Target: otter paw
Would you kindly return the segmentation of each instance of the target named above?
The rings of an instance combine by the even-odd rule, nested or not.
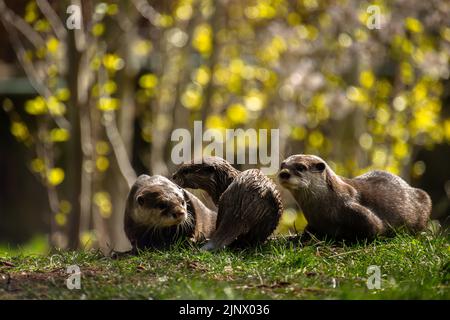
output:
[[[211,241],[208,242],[199,249],[202,251],[214,251],[218,249],[220,249]]]

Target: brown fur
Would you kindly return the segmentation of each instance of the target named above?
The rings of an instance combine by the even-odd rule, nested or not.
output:
[[[241,246],[253,245],[265,241],[276,228],[282,213],[282,204],[280,195],[274,183],[258,169],[253,169],[240,172],[223,159],[218,157],[203,158],[203,163],[199,164],[190,163],[182,165],[173,176],[176,182],[183,187],[198,188],[207,191],[218,207],[217,229],[203,249],[208,250],[219,249],[232,243]]]
[[[326,236],[339,239],[371,239],[380,235],[391,235],[396,228],[403,228],[413,233],[425,229],[431,212],[431,199],[425,191],[411,187],[400,177],[384,171],[372,171],[352,179],[337,176],[325,162],[320,157],[309,155],[293,155],[282,162],[280,171],[278,175],[281,184],[291,192],[300,206],[308,222],[307,230],[320,236]]]
[[[241,172],[233,167],[229,162],[219,157],[204,157],[201,161],[201,163],[195,163],[193,159],[191,162],[180,165],[176,172],[172,176],[175,182],[179,185],[185,188],[198,189],[205,190],[212,199],[215,205],[218,205],[220,197],[223,193],[233,181]]]
[[[132,187],[128,196],[125,213],[125,232],[132,245],[134,250],[148,248],[165,248],[179,241],[190,239],[198,242],[209,238],[215,229],[217,214],[205,207],[201,201],[188,191],[181,188],[163,176],[156,176],[140,175]]]

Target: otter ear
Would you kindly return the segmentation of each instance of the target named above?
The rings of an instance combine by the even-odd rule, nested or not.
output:
[[[312,171],[317,172],[322,172],[324,171],[326,167],[325,163],[321,162],[320,162],[316,164],[315,164]]]

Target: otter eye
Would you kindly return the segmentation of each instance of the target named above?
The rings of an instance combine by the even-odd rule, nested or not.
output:
[[[143,206],[145,204],[145,200],[143,196],[138,196],[137,199],[138,204],[141,206]]]
[[[317,163],[314,167],[314,171],[319,172],[321,172],[325,170],[325,164],[323,163]]]
[[[298,172],[302,172],[306,170],[307,169],[305,165],[301,164],[295,164],[295,170],[300,171]]]
[[[167,209],[167,205],[165,203],[161,203],[157,205],[157,208],[161,210],[163,210]]]

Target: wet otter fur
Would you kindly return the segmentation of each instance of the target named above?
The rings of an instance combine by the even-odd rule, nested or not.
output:
[[[133,247],[132,251],[149,248],[164,249],[180,241],[191,239],[195,241],[202,241],[209,238],[214,230],[217,216],[216,212],[210,210],[195,196],[177,185],[165,177],[157,175],[153,176],[140,175],[132,187],[127,199],[124,222],[125,232]]]
[[[308,223],[306,230],[320,237],[327,237],[344,240],[372,239],[378,236],[390,236],[394,234],[396,229],[403,228],[412,233],[424,230],[430,217],[432,204],[429,195],[423,190],[411,187],[402,178],[385,171],[375,170],[351,179],[337,176],[322,158],[312,155],[292,155],[282,162],[278,176],[280,183],[291,192],[301,208]]]
[[[283,208],[280,195],[275,184],[258,169],[252,169],[241,172],[233,167],[225,160],[219,157],[204,157],[200,163],[191,162],[181,165],[172,177],[181,187],[205,190],[210,196],[218,207],[217,228],[208,243],[201,249],[208,250],[216,250],[232,244],[239,247],[249,246],[264,242],[273,232],[277,226],[282,213]]]

